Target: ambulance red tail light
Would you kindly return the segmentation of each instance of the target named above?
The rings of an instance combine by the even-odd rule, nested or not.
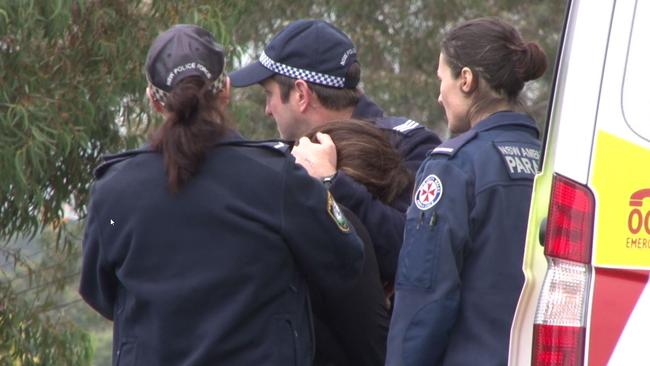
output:
[[[537,366],[582,366],[584,359],[586,307],[589,293],[591,270],[590,266],[593,230],[594,200],[592,193],[588,188],[557,174],[554,178],[546,233],[545,252],[549,264],[536,312],[534,323],[532,365]]]
[[[555,175],[553,183],[546,234],[545,255],[583,263],[589,263],[591,258],[594,210],[594,198],[590,190],[586,187],[559,175]]]

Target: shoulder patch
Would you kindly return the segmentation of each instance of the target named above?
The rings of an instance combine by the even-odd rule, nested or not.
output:
[[[427,210],[435,206],[441,199],[443,192],[443,187],[442,182],[436,175],[432,174],[426,177],[415,191],[415,194],[413,200],[417,207],[421,210]]]
[[[502,158],[505,168],[511,179],[531,179],[538,173],[539,169],[540,148],[537,145],[518,142],[493,142],[496,149]]]
[[[347,219],[335,201],[331,193],[327,190],[327,210],[329,214],[332,218],[338,227],[342,232],[349,233],[351,229],[350,225]]]
[[[469,130],[469,131],[448,140],[444,142],[437,147],[432,150],[430,154],[439,154],[443,155],[454,156],[459,149],[477,136],[477,132],[474,130]]]

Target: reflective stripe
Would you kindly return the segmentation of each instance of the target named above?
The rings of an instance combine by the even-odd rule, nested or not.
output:
[[[433,150],[434,154],[436,152],[446,152],[450,153],[454,151],[454,148],[441,147],[437,147]]]
[[[419,126],[419,123],[409,119],[403,123],[392,128],[395,130],[401,132],[405,132],[413,129]]]

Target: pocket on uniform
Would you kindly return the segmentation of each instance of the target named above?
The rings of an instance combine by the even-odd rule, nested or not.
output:
[[[132,366],[137,365],[137,343],[135,339],[123,339],[120,343],[116,356],[116,366]]]
[[[431,289],[433,284],[434,271],[438,263],[439,252],[439,246],[434,239],[437,230],[437,226],[431,217],[435,214],[433,210],[423,211],[417,209],[411,208],[406,218],[404,241],[399,257],[396,284],[396,288],[414,288]]]
[[[298,335],[289,316],[279,316],[274,318],[273,319],[273,325],[271,337],[273,338],[274,348],[273,354],[274,356],[274,365],[297,365],[297,339]]]

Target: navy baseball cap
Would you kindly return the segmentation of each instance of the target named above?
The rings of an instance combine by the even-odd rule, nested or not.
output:
[[[184,24],[177,24],[159,35],[153,42],[147,54],[145,69],[147,79],[153,87],[154,94],[159,101],[164,102],[166,96],[178,82],[189,76],[199,76],[213,82],[212,89],[215,93],[222,88],[225,78],[224,69],[225,65],[224,50],[222,46],[218,44],[210,32],[196,25]]]
[[[354,45],[347,35],[331,24],[323,20],[306,19],[293,22],[281,31],[270,41],[257,61],[229,74],[232,87],[243,87],[258,83],[276,74],[280,74],[285,76],[335,88],[355,88],[359,82],[358,78],[347,79],[346,76],[349,66],[357,62],[357,53]]]

